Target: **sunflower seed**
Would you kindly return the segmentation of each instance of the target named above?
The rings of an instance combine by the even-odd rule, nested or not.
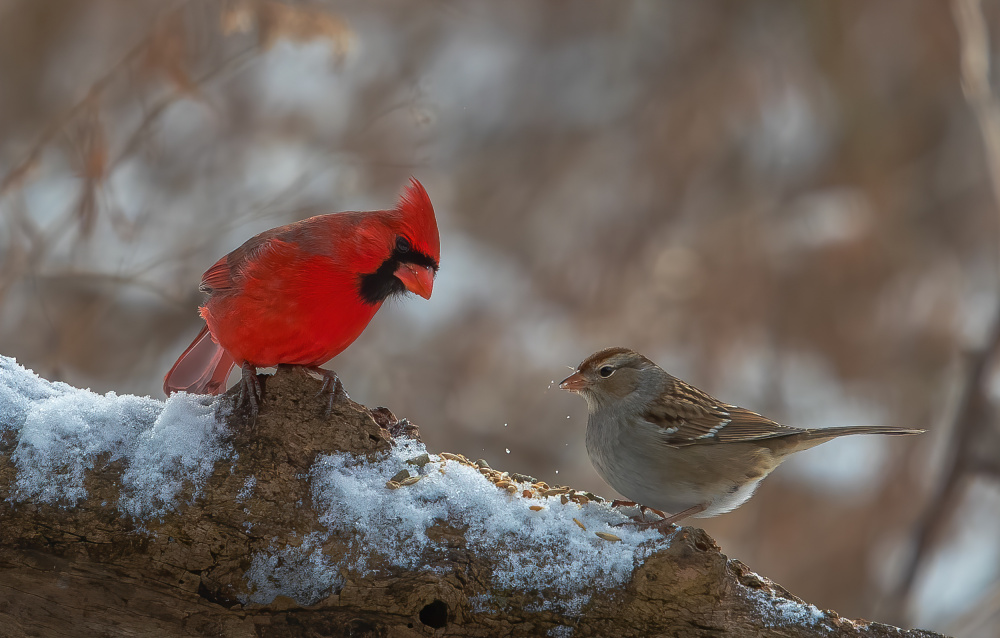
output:
[[[425,453],[413,458],[406,461],[407,464],[418,465],[416,466],[422,467],[430,462],[429,454]]]

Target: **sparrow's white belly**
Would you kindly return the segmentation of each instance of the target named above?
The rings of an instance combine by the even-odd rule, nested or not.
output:
[[[705,505],[706,509],[696,516],[710,517],[732,510],[750,498],[759,483],[781,460],[771,456],[768,450],[752,444],[740,443],[698,445],[683,447],[670,447],[663,444],[661,434],[652,428],[603,427],[592,418],[588,424],[587,437],[587,451],[598,473],[616,490],[631,501],[669,513],[676,513],[698,505]],[[733,458],[748,460],[745,467],[732,467]],[[734,454],[731,446],[747,446],[740,454]]]

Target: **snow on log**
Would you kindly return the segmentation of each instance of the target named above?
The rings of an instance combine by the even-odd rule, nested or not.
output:
[[[741,636],[932,636],[936,634],[847,619],[807,604],[724,554],[702,530],[685,526],[667,534],[614,526],[626,519],[597,496],[499,471],[456,455],[430,453],[420,441],[416,427],[383,408],[371,410],[346,399],[324,416],[324,400],[316,396],[320,382],[294,370],[282,370],[266,380],[267,404],[251,430],[226,417],[230,399],[177,394],[167,400],[94,393],[41,379],[9,358],[0,357],[0,626],[4,636],[100,635],[105,636],[696,636],[728,631]]]

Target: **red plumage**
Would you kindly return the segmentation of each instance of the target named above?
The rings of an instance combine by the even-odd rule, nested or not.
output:
[[[368,212],[348,212],[320,215],[260,233],[214,264],[202,277],[201,290],[209,295],[200,312],[207,325],[164,377],[164,392],[222,393],[231,367],[246,364],[254,368],[288,364],[317,367],[339,354],[360,335],[387,297],[409,290],[429,299],[439,259],[439,237],[432,204],[422,185],[413,178],[394,209]]]

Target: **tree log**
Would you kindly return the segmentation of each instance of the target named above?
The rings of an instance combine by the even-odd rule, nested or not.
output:
[[[619,583],[611,586],[583,571],[573,591],[514,580],[498,585],[496,574],[519,559],[521,535],[503,544],[470,536],[473,523],[454,517],[435,520],[415,546],[421,560],[406,566],[370,540],[404,525],[389,515],[382,523],[388,530],[374,530],[370,519],[331,519],[328,502],[318,502],[317,482],[326,455],[346,453],[373,463],[418,434],[416,428],[382,408],[372,411],[345,398],[326,416],[318,381],[291,369],[266,378],[266,404],[252,428],[231,417],[224,443],[228,446],[202,484],[188,480],[170,507],[151,514],[123,511],[124,479],[130,460],[106,453],[97,457],[83,476],[84,496],[75,500],[30,499],[18,485],[18,473],[25,471],[23,420],[0,424],[0,636],[236,636],[698,636],[727,634],[743,636],[934,636],[938,634],[840,618],[834,611],[821,612],[726,555],[704,531],[689,526],[638,543],[645,548]],[[612,520],[617,515],[607,505],[569,490],[542,499],[545,488],[527,477],[502,475],[453,455],[448,461],[432,454],[412,467],[421,481],[472,468],[519,512],[536,499],[539,510],[563,507]],[[577,532],[596,558],[626,545],[594,536],[592,529]],[[571,583],[581,565],[560,565],[557,550],[550,565],[536,568],[565,571]],[[399,493],[416,488],[403,478],[395,482]],[[28,413],[46,398],[26,397]]]

